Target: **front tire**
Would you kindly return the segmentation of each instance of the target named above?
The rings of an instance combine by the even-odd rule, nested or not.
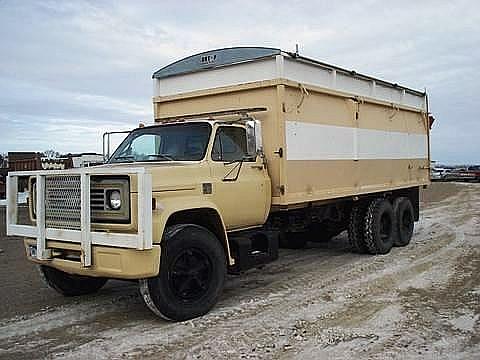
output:
[[[395,232],[395,220],[392,206],[388,200],[379,198],[372,201],[367,210],[365,221],[365,242],[371,254],[386,254],[393,248]]]
[[[208,230],[200,226],[192,224],[173,225],[168,228],[162,241],[162,250],[159,275],[151,278],[140,280],[140,291],[147,306],[157,315],[167,320],[182,321],[190,319],[206,314],[216,303],[223,289],[227,270],[226,257],[223,247],[215,235]]]
[[[46,283],[52,288],[64,296],[76,296],[89,294],[97,292],[109,279],[97,277],[92,277],[68,274],[52,267],[41,265],[39,268],[41,274]]]

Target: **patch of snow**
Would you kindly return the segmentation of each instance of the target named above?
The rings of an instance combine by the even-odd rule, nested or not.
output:
[[[480,315],[469,312],[460,316],[450,320],[450,323],[457,329],[466,332],[473,332],[477,321],[479,319]]]

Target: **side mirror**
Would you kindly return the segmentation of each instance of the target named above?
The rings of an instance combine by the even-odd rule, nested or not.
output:
[[[262,139],[261,126],[260,121],[256,120],[248,120],[246,123],[247,145],[247,153],[249,157],[255,157],[260,154],[263,154],[263,148]]]
[[[111,148],[111,135],[116,134],[128,134],[132,131],[112,131],[110,132],[105,132],[103,135],[103,152],[104,162],[107,162],[112,154],[110,150]],[[117,140],[117,146],[118,144],[118,138]],[[125,136],[123,136],[124,140]]]

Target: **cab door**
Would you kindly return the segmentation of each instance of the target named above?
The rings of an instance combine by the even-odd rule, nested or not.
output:
[[[249,157],[247,153],[247,139],[246,128],[240,125],[219,125],[216,130],[212,150],[210,155],[211,173],[213,180],[213,200],[220,210],[227,229],[232,229],[260,225],[264,223],[269,212],[271,199],[270,179],[261,157],[254,155]]]

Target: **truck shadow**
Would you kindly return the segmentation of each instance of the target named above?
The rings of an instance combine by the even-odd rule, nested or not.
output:
[[[291,288],[297,283],[319,278],[327,271],[331,271],[335,267],[355,262],[364,256],[352,252],[349,246],[346,232],[327,242],[319,243],[308,242],[305,248],[297,250],[281,249],[278,260],[258,268],[236,275],[227,275],[225,287],[218,304],[212,310],[212,314],[241,306],[241,304],[257,298],[264,298],[273,293]],[[82,298],[95,306],[99,303],[107,302],[116,306],[108,308],[111,312],[99,314],[102,323],[111,327],[129,322],[144,321],[163,322],[150,312],[144,304],[138,289],[137,283],[117,280],[112,280],[97,294]],[[121,317],[116,316],[120,311]]]
[[[235,303],[240,303],[256,297],[264,297],[283,289],[287,289],[302,281],[307,282],[311,279],[321,278],[324,273],[333,269],[353,263],[364,257],[365,255],[353,253],[349,245],[346,231],[328,242],[308,242],[305,248],[296,250],[288,249],[280,249],[278,260],[259,268],[253,269],[238,275],[229,275],[226,284],[219,306],[235,306]]]
[[[211,311],[212,316],[241,307],[243,304],[260,299],[264,299],[273,294],[284,291],[296,286],[298,283],[321,278],[326,272],[341,266],[357,261],[364,256],[352,252],[349,246],[346,232],[329,241],[321,243],[308,242],[305,248],[297,250],[281,249],[278,260],[259,268],[252,269],[238,275],[228,274],[224,290],[217,305]],[[152,322],[159,326],[164,322],[151,313],[144,304],[135,282],[117,281],[113,280],[97,294],[83,298],[95,305],[99,302],[107,302],[116,306],[108,307],[110,311],[99,315],[98,319],[104,326],[111,327],[142,321]],[[120,318],[117,313],[123,314]]]

